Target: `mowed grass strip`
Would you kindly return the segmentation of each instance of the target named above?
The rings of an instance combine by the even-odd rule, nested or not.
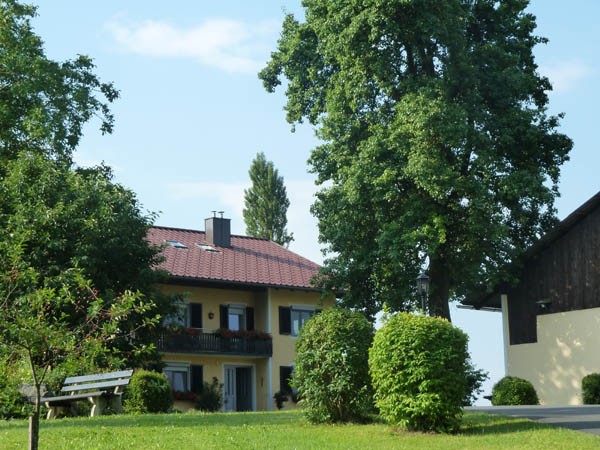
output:
[[[403,432],[382,423],[341,425],[313,425],[306,423],[299,412],[289,412],[210,414],[194,413],[133,416],[129,415],[64,419],[42,422],[40,437],[40,449],[168,449],[182,450],[193,449],[420,449],[575,449],[600,448],[600,438],[569,430],[551,427],[530,421],[480,413],[466,413],[460,434],[454,435],[442,435]],[[9,421],[0,423],[0,449],[22,449],[27,447],[27,421]]]

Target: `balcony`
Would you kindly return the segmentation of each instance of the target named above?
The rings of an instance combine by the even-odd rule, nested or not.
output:
[[[219,330],[211,333],[202,331],[195,329],[181,329],[174,331],[169,331],[161,334],[158,340],[157,347],[160,352],[193,354],[236,355],[263,357],[268,357],[272,356],[272,341],[271,336],[265,333],[257,332],[236,332],[229,330]]]

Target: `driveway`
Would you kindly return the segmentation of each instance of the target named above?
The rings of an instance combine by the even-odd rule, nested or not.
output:
[[[465,410],[477,412],[482,412],[522,418],[526,418],[549,425],[567,428],[595,435],[600,435],[600,405],[586,405],[582,406],[490,406],[481,406],[464,408]]]

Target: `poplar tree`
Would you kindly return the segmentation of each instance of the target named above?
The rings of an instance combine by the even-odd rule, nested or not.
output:
[[[554,202],[561,164],[566,161],[573,142],[558,131],[560,117],[547,114],[549,80],[540,74],[532,53],[535,45],[547,42],[534,34],[535,17],[526,11],[528,0],[303,0],[304,21],[287,14],[276,50],[259,76],[270,93],[285,79],[287,120],[293,124],[307,121],[315,126],[322,143],[311,152],[310,165],[322,187],[312,210],[319,221],[320,238],[331,257],[325,263],[322,275],[323,286],[345,290],[345,305],[363,310],[371,317],[386,304],[392,310],[412,310],[419,302],[414,279],[427,265],[431,281],[428,309],[432,315],[450,318],[448,300],[462,298],[478,286],[512,278],[505,263],[515,262],[525,249],[556,223]]]
[[[252,184],[250,188],[244,190],[244,196],[245,206],[243,212],[247,235],[254,237],[268,239],[286,247],[293,239],[293,234],[288,234],[286,229],[287,221],[287,210],[290,204],[284,183],[283,177],[279,176],[278,172],[273,163],[266,160],[264,153],[260,152],[252,162],[249,173]]]

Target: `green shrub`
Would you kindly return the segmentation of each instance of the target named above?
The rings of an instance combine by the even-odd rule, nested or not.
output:
[[[481,369],[476,369],[469,357],[467,361],[466,380],[467,384],[467,388],[464,400],[463,401],[463,406],[471,406],[477,399],[479,395],[483,390],[482,388],[483,382],[489,378],[489,374]]]
[[[491,401],[493,406],[510,405],[535,405],[539,404],[538,396],[533,386],[529,381],[513,376],[505,376],[493,386],[492,393],[492,397]]]
[[[170,385],[166,376],[161,373],[143,370],[139,370],[132,376],[129,384],[125,392],[124,408],[126,412],[135,413],[156,413],[169,411],[173,403],[173,396]]]
[[[285,393],[281,391],[277,391],[274,395],[273,397],[275,401],[277,409],[280,410],[283,408],[283,403],[287,401],[288,401],[288,397]]]
[[[203,388],[201,393],[197,393],[195,408],[196,409],[207,412],[216,412],[221,409],[223,400],[223,384],[219,383],[217,378],[213,377],[211,384],[205,381],[203,384]]]
[[[600,373],[593,373],[586,376],[582,379],[582,394],[583,404],[600,404]]]
[[[17,385],[4,374],[0,374],[0,420],[19,418],[24,418],[28,416],[31,408],[24,396],[20,393]]]
[[[414,431],[454,432],[458,430],[462,415],[462,407],[467,394],[468,351],[466,334],[443,319],[400,313],[389,318],[385,324],[376,332],[369,359],[370,369],[375,395],[375,405],[379,408],[381,416],[390,423]]]
[[[313,317],[305,323],[296,342],[296,362],[291,384],[299,391],[299,404],[308,420],[314,423],[357,421],[364,420],[372,410],[372,394],[368,370],[368,352],[373,336],[372,326],[362,314],[341,309],[328,309]]]

